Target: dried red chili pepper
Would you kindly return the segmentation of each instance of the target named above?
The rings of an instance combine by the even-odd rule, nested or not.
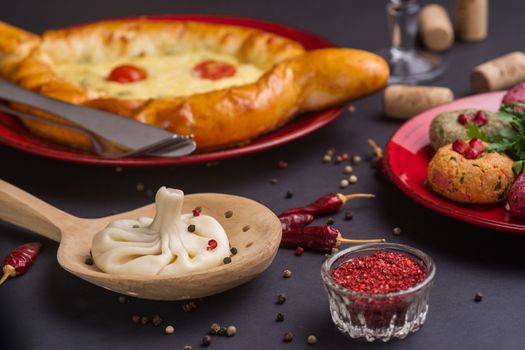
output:
[[[279,217],[287,216],[293,214],[310,214],[314,215],[334,213],[339,209],[349,200],[356,198],[372,198],[376,196],[372,194],[351,194],[345,195],[337,193],[332,193],[321,197],[314,202],[306,206],[297,208],[290,209],[280,214]]]
[[[10,277],[15,277],[24,274],[27,270],[32,264],[37,256],[42,245],[41,243],[34,242],[22,245],[16,248],[7,256],[5,258],[3,262],[3,275],[0,281],[0,285],[6,280]]]
[[[304,227],[310,224],[314,220],[314,216],[310,214],[299,213],[295,214],[291,214],[284,216],[279,217],[282,226],[282,230],[283,234],[293,229],[300,228]]]
[[[384,242],[384,239],[362,240],[344,239],[341,235],[339,230],[332,226],[310,226],[308,227],[296,228],[283,233],[281,242],[281,246],[290,247],[294,248],[298,246],[308,249],[328,253],[341,244],[351,244],[374,243]]]

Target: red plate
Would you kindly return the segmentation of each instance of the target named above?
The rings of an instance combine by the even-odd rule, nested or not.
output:
[[[271,148],[291,141],[306,135],[326,125],[340,115],[342,108],[338,107],[304,115],[279,129],[256,139],[247,145],[235,148],[200,154],[195,154],[175,159],[147,157],[112,160],[102,158],[90,153],[83,152],[41,139],[30,134],[24,126],[14,117],[0,113],[0,142],[26,152],[50,158],[79,163],[118,166],[142,166],[165,165],[206,162],[243,155]],[[245,18],[223,17],[200,15],[165,15],[163,16],[149,16],[148,19],[161,20],[172,20],[195,21],[226,24],[256,28],[290,38],[302,44],[307,50],[331,47],[334,46],[327,41],[310,33],[278,24]]]
[[[496,111],[499,107],[504,92],[494,92],[463,98],[448,104],[437,107],[424,112],[414,117],[404,124],[397,130],[389,141],[386,148],[385,163],[388,175],[395,185],[409,196],[425,206],[445,215],[467,222],[483,226],[502,230],[525,233],[525,222],[515,219],[504,208],[504,204],[484,205],[463,204],[450,201],[436,194],[424,185],[427,174],[427,167],[434,153],[429,141],[429,129],[432,119],[441,112],[465,108],[476,108]]]

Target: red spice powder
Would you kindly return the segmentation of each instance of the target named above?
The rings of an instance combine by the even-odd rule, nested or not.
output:
[[[392,293],[405,290],[416,285],[426,278],[427,274],[423,266],[410,257],[396,252],[380,251],[367,256],[356,257],[344,263],[330,273],[334,281],[341,286],[355,292],[370,294],[381,294]]]

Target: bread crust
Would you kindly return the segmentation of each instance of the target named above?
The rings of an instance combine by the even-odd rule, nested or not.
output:
[[[0,22],[0,49],[0,75],[26,88],[54,98],[112,112],[163,128],[179,134],[193,134],[199,150],[225,147],[245,142],[279,127],[298,114],[331,106],[375,92],[386,84],[388,77],[388,66],[382,58],[366,51],[350,49],[326,49],[307,51],[296,41],[251,28],[195,22],[151,20],[126,20],[101,22],[62,30],[48,31],[40,37]],[[186,96],[159,99],[129,100],[105,96],[97,91],[87,90],[58,76],[53,69],[53,62],[106,59],[163,53],[172,50],[191,50],[204,49],[235,56],[239,61],[252,63],[266,72],[257,82]],[[86,149],[92,146],[82,134],[41,123],[22,120],[32,132],[59,142]],[[60,118],[25,107],[29,112],[53,119]]]

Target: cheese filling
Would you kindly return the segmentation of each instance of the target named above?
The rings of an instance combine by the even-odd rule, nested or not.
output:
[[[183,191],[161,187],[156,194],[156,218],[143,217],[136,220],[130,219],[117,220],[109,224],[105,229],[94,236],[92,244],[92,253],[95,264],[104,272],[118,274],[149,275],[179,275],[194,272],[204,271],[222,264],[224,258],[230,255],[228,238],[223,228],[217,220],[212,217],[205,215],[181,214],[183,199]]]
[[[53,68],[59,76],[85,89],[98,92],[101,97],[117,97],[121,99],[135,99],[166,98],[196,94],[255,82],[264,74],[263,70],[255,65],[239,61],[236,57],[206,50],[168,54],[147,55],[140,57],[134,57],[120,58],[103,61],[91,62],[65,62],[55,63]],[[235,75],[217,80],[209,80],[198,77],[192,70],[196,65],[205,60],[214,60],[230,64],[236,68]],[[106,80],[109,74],[116,66],[130,64],[144,69],[148,75],[147,79],[138,82],[123,84]]]

